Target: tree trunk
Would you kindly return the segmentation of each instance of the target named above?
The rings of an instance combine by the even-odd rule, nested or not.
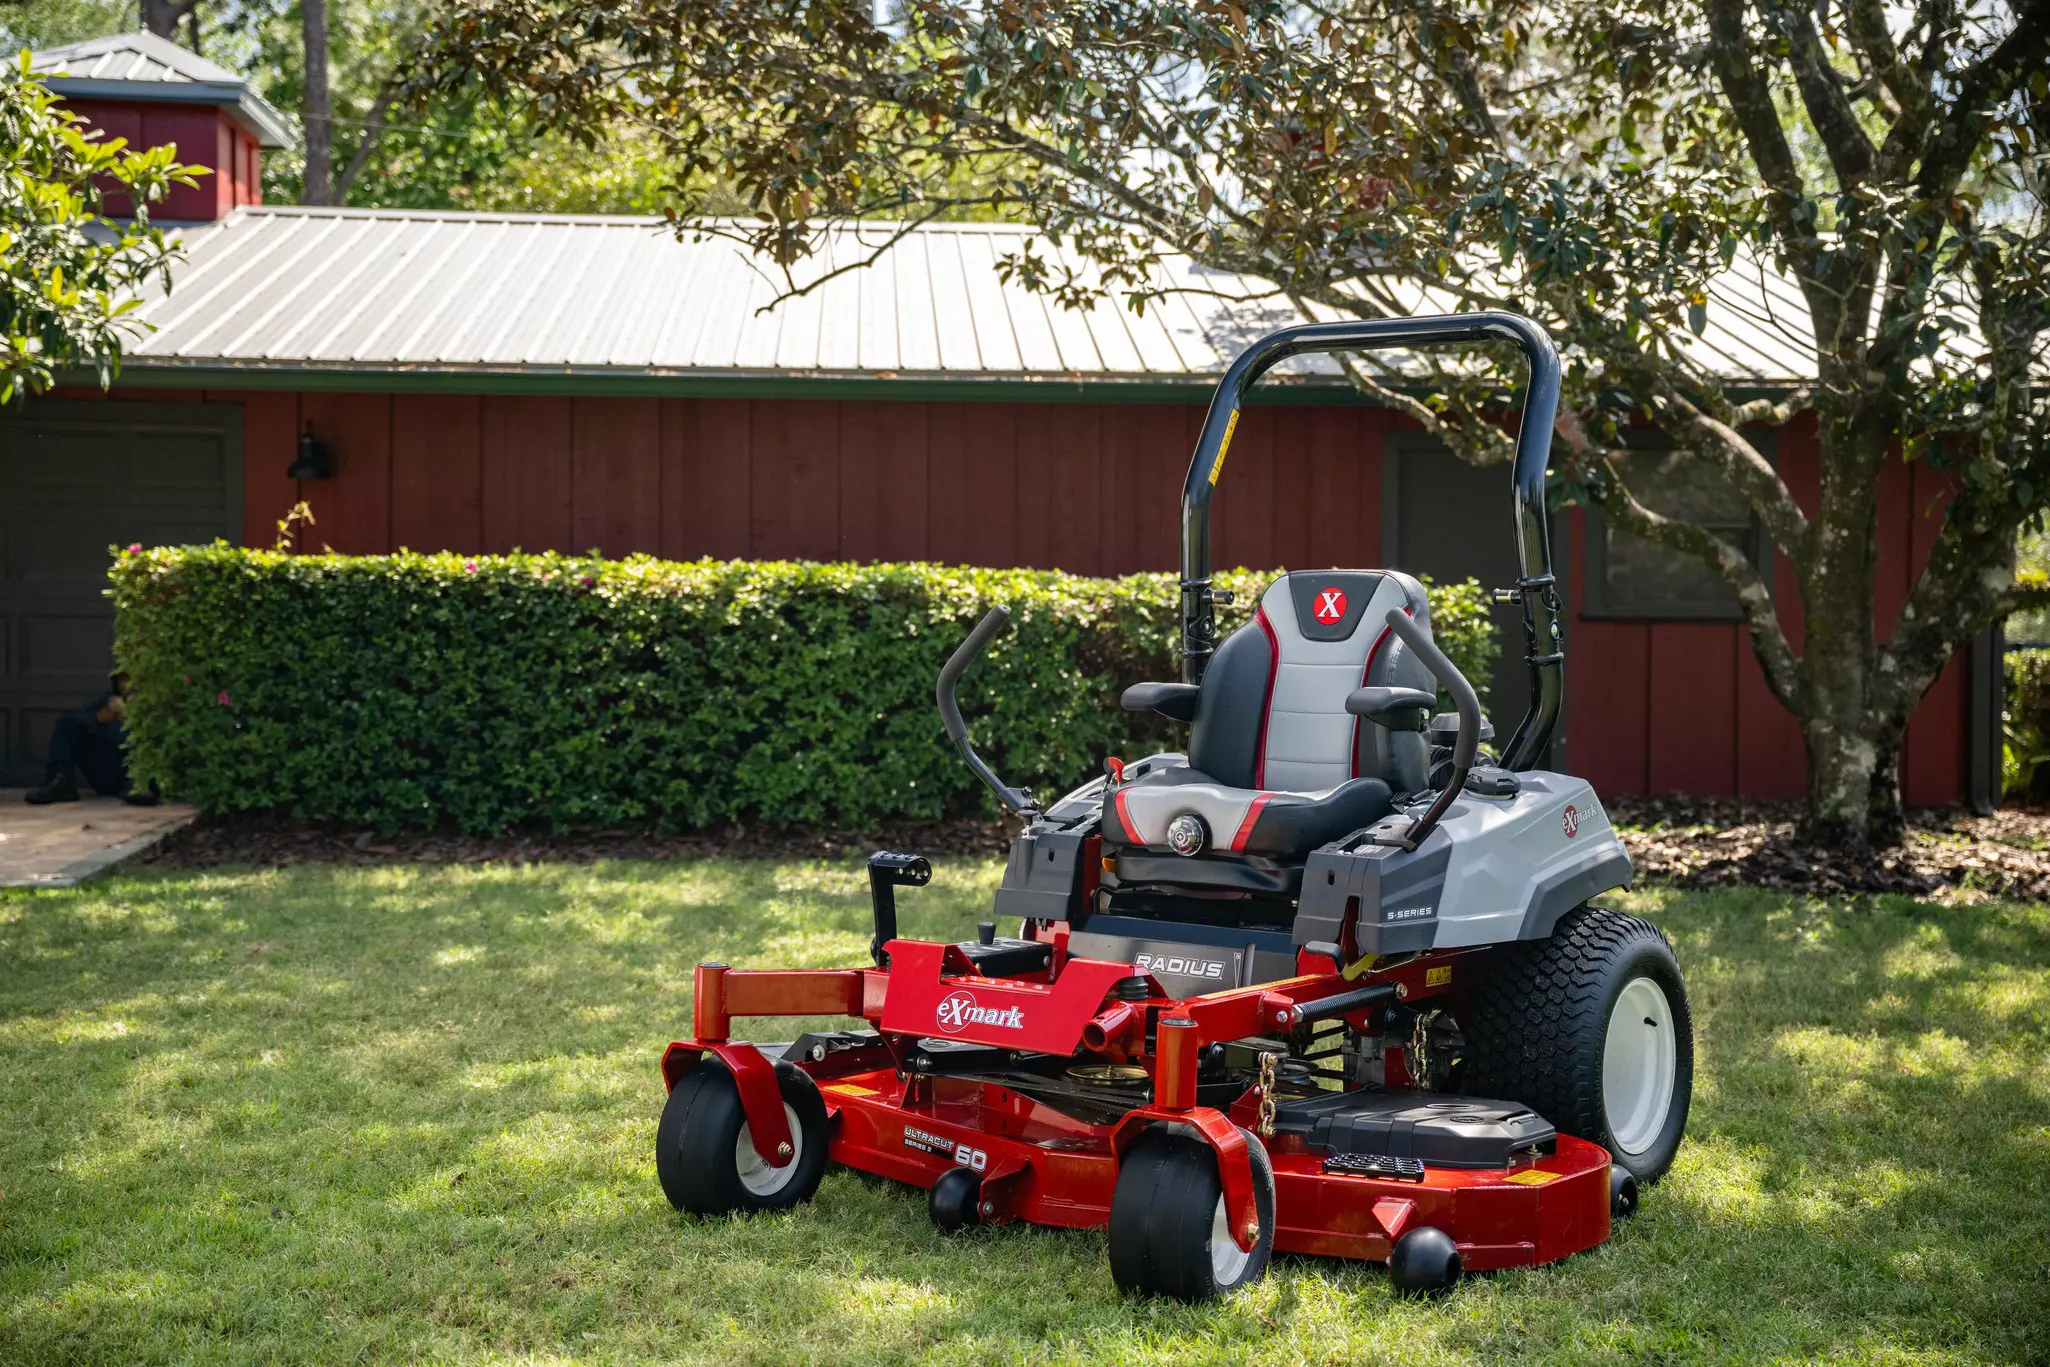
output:
[[[178,25],[189,14],[193,14],[195,33],[197,29],[196,0],[139,0],[139,8],[142,25],[149,33],[175,42]]]
[[[1889,444],[1886,432],[1876,429],[1858,396],[1845,384],[1838,392],[1852,396],[1818,404],[1818,433],[1823,477],[1817,509],[1815,563],[1804,581],[1803,664],[1808,686],[1802,725],[1809,766],[1809,803],[1801,834],[1814,843],[1847,848],[1898,843],[1903,827],[1896,770],[1902,722],[1884,716],[1875,704],[1876,670],[1875,602],[1878,485]]]
[[[301,0],[304,50],[304,103],[302,113],[305,148],[302,203],[321,205],[334,203],[331,94],[329,84],[329,54],[326,0]]]

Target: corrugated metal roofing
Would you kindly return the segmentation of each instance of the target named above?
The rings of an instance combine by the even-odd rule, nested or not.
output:
[[[1217,373],[1253,338],[1306,317],[1263,282],[1174,259],[1165,264],[1167,297],[1140,315],[1107,302],[1078,314],[999,276],[998,262],[1034,238],[1028,228],[994,224],[933,225],[906,235],[869,267],[843,270],[889,239],[893,224],[837,230],[799,278],[814,289],[776,303],[785,286],[772,267],[727,238],[679,239],[661,222],[618,217],[413,212],[264,206],[183,232],[188,252],[168,295],[152,290],[138,316],[156,329],[129,350],[130,366],[517,375],[890,378],[1200,382]],[[1812,372],[1800,342],[1800,295],[1777,277],[1732,275],[1713,303],[1702,348],[1732,379],[1778,382]],[[1299,358],[1287,367],[1300,377],[1340,377],[1330,358]],[[1038,255],[1089,277],[1088,263],[1039,239]],[[1418,311],[1444,308],[1418,294]]]
[[[31,69],[54,92],[66,97],[214,103],[230,107],[245,126],[266,147],[285,147],[293,143],[291,124],[273,107],[252,91],[241,76],[148,31],[135,31],[43,49],[32,54]]]

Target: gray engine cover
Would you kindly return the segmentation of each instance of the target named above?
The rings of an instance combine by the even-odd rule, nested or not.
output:
[[[1336,942],[1352,899],[1359,899],[1355,933],[1361,954],[1405,953],[1547,937],[1560,916],[1589,897],[1631,883],[1634,869],[1599,800],[1586,780],[1546,771],[1518,773],[1516,793],[1498,798],[1463,792],[1415,852],[1374,840],[1405,833],[1423,807],[1392,815],[1374,827],[1314,852],[1306,865],[1294,936],[1295,943]]]

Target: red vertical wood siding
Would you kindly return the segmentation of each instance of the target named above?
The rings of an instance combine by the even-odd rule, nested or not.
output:
[[[572,449],[571,400],[553,397],[491,397],[482,400],[480,491],[482,534],[478,549],[488,552],[567,550],[572,546]],[[415,549],[471,549],[457,545],[432,547],[423,545]]]
[[[482,486],[482,400],[474,396],[400,395],[393,397],[391,534],[394,546],[421,551],[446,549],[475,550],[483,545]]]
[[[572,406],[571,550],[597,550],[611,558],[659,550],[661,447],[660,406],[656,399],[577,399]]]
[[[1578,619],[1584,600],[1584,579],[1576,569],[1585,562],[1588,527],[1585,513],[1575,508],[1568,515],[1567,607],[1572,619],[1568,627],[1565,716],[1568,752],[1573,770],[1589,779],[1601,793],[1640,794],[1651,791],[1649,764],[1650,631],[1647,623]]]
[[[286,474],[296,456],[300,427],[296,394],[259,391],[245,394],[209,392],[204,396],[208,402],[240,403],[243,411],[243,544],[267,548],[277,543],[277,525],[301,497],[298,483]]]
[[[750,495],[751,405],[743,399],[679,399],[662,401],[662,554],[672,558],[742,558],[749,554]]]
[[[928,420],[928,557],[941,563],[1007,566],[1020,564],[1017,522],[1010,501],[1017,478],[1017,405],[946,403],[931,404]]]
[[[122,138],[138,149],[174,144],[179,161],[209,169],[194,185],[175,185],[152,212],[163,221],[212,221],[223,217],[239,205],[261,203],[259,149],[255,139],[224,110],[214,105],[81,99],[66,101],[67,107],[111,138]],[[125,192],[107,196],[106,212],[119,218],[133,209]]]
[[[348,554],[379,554],[391,551],[391,440],[392,396],[309,392],[300,397],[300,417],[327,449],[335,476],[329,480],[302,482],[301,495],[315,514],[315,526],[301,537],[302,548],[326,547]]]

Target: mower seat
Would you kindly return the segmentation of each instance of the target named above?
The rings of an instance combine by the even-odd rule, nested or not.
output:
[[[1303,860],[1317,847],[1371,824],[1391,810],[1394,794],[1421,791],[1428,783],[1427,712],[1413,692],[1375,695],[1409,703],[1360,715],[1347,711],[1347,699],[1363,688],[1414,690],[1435,698],[1435,680],[1385,624],[1389,610],[1403,609],[1428,630],[1429,601],[1417,580],[1395,571],[1293,571],[1266,588],[1254,617],[1220,645],[1199,687],[1142,683],[1127,691],[1123,705],[1183,717],[1192,725],[1187,763],[1148,768],[1132,781],[1107,785],[1102,828],[1106,852],[1118,853],[1119,880],[1264,893],[1293,892]]]

